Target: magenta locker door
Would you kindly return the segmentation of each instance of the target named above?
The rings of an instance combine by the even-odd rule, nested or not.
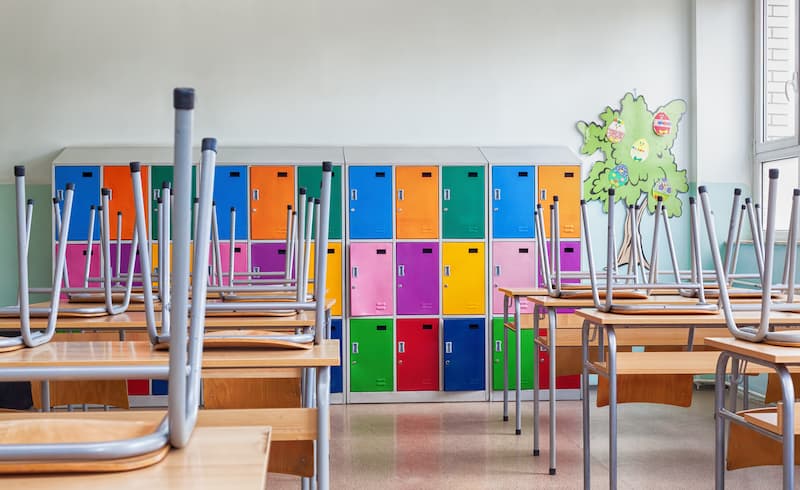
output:
[[[131,247],[131,243],[123,243],[120,247],[120,276],[124,279],[129,269],[128,269]],[[117,244],[115,243],[110,244],[111,250],[111,261],[112,273],[116,274],[117,268]],[[135,262],[135,266],[134,273],[141,273],[141,268],[138,255]],[[136,286],[141,286],[141,281],[134,280],[133,285]]]
[[[392,243],[377,243],[359,242],[350,244],[350,315],[355,316],[377,316],[393,314]]]
[[[561,241],[560,246],[560,253],[561,271],[580,271],[581,267],[580,246],[580,242],[576,241]],[[564,313],[570,313],[574,312],[574,309],[566,308],[559,308],[557,312]],[[538,285],[542,288],[544,285],[543,280],[540,273],[538,275]],[[563,283],[575,283],[580,281],[577,279],[564,279]],[[548,239],[547,245],[549,248],[550,242]]]
[[[286,265],[286,243],[256,243],[251,245],[251,268],[253,272],[284,272]],[[256,276],[263,278],[276,278],[277,276],[273,275],[271,276]]]
[[[234,272],[247,272],[247,261],[246,244],[243,242],[235,242],[234,261]],[[220,243],[221,260],[223,275],[223,285],[229,285],[228,277],[230,258],[230,244],[228,241]],[[213,250],[209,250],[209,264],[212,264]]]
[[[82,287],[85,270],[86,251],[88,246],[84,243],[67,244],[66,255],[66,265],[69,277],[69,283],[71,287]],[[100,276],[101,265],[99,244],[92,244],[92,253],[89,276],[95,278]],[[88,287],[96,287],[100,286],[100,282],[90,282]]]
[[[499,292],[499,287],[525,287],[530,288],[535,287],[536,255],[536,246],[534,241],[527,242],[493,242],[492,282],[493,298],[493,314],[503,314],[503,294]],[[521,300],[520,305],[522,313],[533,313],[532,305],[526,300]],[[512,315],[513,310],[509,310]]]
[[[439,253],[438,242],[405,242],[397,243],[396,272],[396,283],[397,315],[435,315],[439,313]]]

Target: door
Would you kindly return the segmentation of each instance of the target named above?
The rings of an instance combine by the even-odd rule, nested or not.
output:
[[[560,267],[562,271],[581,271],[581,259],[580,257],[581,245],[579,241],[560,241]],[[571,313],[576,310],[572,308],[557,308],[558,313]],[[544,287],[544,282],[540,272],[537,274],[538,280],[539,287]],[[562,283],[578,283],[580,279],[563,279]],[[546,241],[549,254],[550,240]]]
[[[502,238],[534,238],[534,219],[535,195],[534,166],[493,166],[492,171],[492,235],[495,239]]]
[[[235,242],[234,247],[234,272],[247,272],[247,247],[246,242]],[[229,285],[228,273],[230,269],[230,242],[220,243],[221,261],[223,276],[223,285]],[[213,250],[209,250],[209,264],[211,264],[213,259]]]
[[[421,319],[397,319],[397,391],[439,391],[439,318]]]
[[[342,238],[342,165],[335,165],[332,170],[331,189],[330,215],[329,226],[329,239],[335,239],[337,240]],[[300,166],[297,170],[298,187],[305,187],[307,190],[307,197],[320,198],[321,174],[321,166],[316,166]],[[315,230],[312,228],[312,236],[315,236]]]
[[[251,268],[252,272],[278,272],[285,273],[287,252],[285,243],[253,243],[250,248],[251,250]],[[261,279],[276,279],[284,276],[268,275],[263,276],[254,276],[254,278]]]
[[[69,284],[73,287],[84,287],[85,269],[88,249],[86,243],[67,244],[65,258],[66,266],[69,278]],[[89,274],[89,278],[100,278],[101,262],[100,247],[98,243],[92,244],[90,261]],[[98,287],[102,285],[97,281],[88,283],[88,287]]]
[[[480,239],[484,238],[485,208],[485,189],[484,166],[444,166],[442,170],[442,215],[443,239]]]
[[[377,392],[393,390],[393,324],[391,319],[356,319],[350,320],[350,392]]]
[[[342,343],[343,339],[342,332],[342,319],[333,319],[331,322],[331,338],[339,341],[339,350],[340,364],[336,366],[331,366],[331,378],[330,393],[343,393],[343,368],[342,364],[344,360],[342,353],[343,348]]]
[[[216,203],[217,217],[220,239],[226,240],[230,238],[231,214],[231,208],[236,209],[235,230],[235,239],[244,240],[248,239],[247,180],[247,166],[217,166],[215,170],[214,199]]]
[[[396,244],[397,249],[396,264],[396,283],[397,315],[437,315],[439,311],[439,276],[438,272],[439,252],[439,244],[435,242],[401,242]]]
[[[295,198],[294,167],[288,166],[250,166],[250,213],[251,239],[258,240],[285,239],[287,232],[287,206],[294,206]]]
[[[158,240],[158,205],[157,200],[160,196],[161,190],[164,183],[167,182],[174,186],[174,167],[165,165],[149,166],[150,178],[150,197],[149,201],[151,206],[151,235],[153,240]],[[194,164],[192,167],[192,203],[196,197],[196,176],[197,168]],[[192,211],[193,220],[192,227],[192,233],[194,229],[194,205]]]
[[[342,290],[343,283],[342,272],[342,246],[341,242],[329,242],[327,251],[328,255],[326,283],[326,298],[336,300],[330,312],[334,316],[342,316],[342,310],[343,299]],[[310,279],[314,279],[315,255],[315,244],[311,244],[311,260],[309,265],[310,269],[309,275]],[[308,290],[311,291],[311,285]]]
[[[114,240],[118,237],[117,220],[117,214],[122,213],[121,239],[126,240],[132,240],[136,217],[130,168],[126,166],[103,166],[103,187],[110,189],[109,204],[110,239]],[[144,199],[144,208],[146,211],[148,204],[148,180],[149,170],[147,166],[140,167],[142,182],[142,192]],[[150,219],[145,216],[146,222]]]
[[[539,370],[539,385],[540,389],[549,389],[549,375],[550,371],[549,354],[546,350],[539,353],[539,362],[538,366]],[[580,375],[565,375],[556,377],[556,389],[580,389]],[[545,329],[540,329],[541,335],[546,335]]]
[[[119,267],[121,284],[125,285],[126,276],[129,269],[129,264],[131,247],[131,243],[124,243],[119,246],[120,251],[119,256]],[[117,266],[117,244],[113,242],[110,246],[111,254],[111,262],[112,274],[116,276]],[[141,265],[137,254],[134,266],[134,273],[138,275],[141,271]],[[141,286],[141,282],[134,279],[133,286]]]
[[[443,270],[442,289],[443,314],[447,315],[458,314],[483,314],[485,310],[485,277],[484,244],[472,242],[443,243],[442,272]]]
[[[63,193],[67,183],[75,184],[68,239],[72,241],[80,240],[85,241],[88,237],[90,217],[90,205],[99,206],[101,182],[99,166],[56,166],[54,179],[55,183],[55,190],[58,196],[63,199]],[[96,214],[92,239],[99,240],[99,221]]]
[[[438,215],[438,167],[430,166],[398,166],[395,167],[396,177],[395,207],[396,211],[396,230],[398,239],[438,239],[439,228]]]
[[[391,167],[387,166],[354,166],[349,168],[349,230],[351,239],[392,239],[392,190]]]
[[[504,345],[503,338],[503,333],[504,323],[502,318],[493,318],[492,323],[492,389],[496,391],[503,391],[503,351],[508,350],[508,389],[515,389],[516,385],[515,376],[512,374],[516,372],[516,331],[508,329],[508,343]]]
[[[493,314],[502,314],[504,295],[498,290],[502,287],[509,287],[532,288],[536,285],[536,242],[493,242],[492,247],[493,255],[491,272],[492,276]],[[532,313],[533,309],[531,304],[523,298],[520,302],[521,313]],[[512,307],[509,307],[509,313],[513,315],[514,311]]]
[[[445,319],[443,336],[444,344],[444,391],[472,391],[485,389],[485,351],[484,346],[485,322],[484,318],[470,318],[466,319]]]
[[[538,173],[539,190],[537,198],[543,209],[548,211],[554,195],[559,195],[559,210],[560,232],[562,238],[579,238],[581,233],[580,226],[581,174],[580,166],[538,166]],[[546,236],[550,238],[550,219],[549,212],[545,212],[544,217]]]
[[[389,315],[393,314],[392,275],[392,243],[382,243],[358,242],[350,244],[350,315],[355,316],[370,316]]]

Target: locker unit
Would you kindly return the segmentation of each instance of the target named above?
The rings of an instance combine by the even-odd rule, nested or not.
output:
[[[439,276],[437,272],[439,259],[439,245],[435,242],[398,242],[396,246],[396,291],[397,315],[437,315],[439,311]]]
[[[75,190],[73,196],[72,213],[70,227],[68,235],[68,240],[87,240],[89,228],[90,205],[98,206],[100,202],[101,179],[99,166],[66,166],[56,165],[54,172],[55,191],[61,194],[65,188],[67,183],[75,183]],[[93,240],[99,240],[99,221],[96,214],[93,235]]]
[[[447,242],[442,244],[442,310],[445,315],[485,314],[485,262],[484,258],[485,246],[483,242]]]
[[[392,239],[392,166],[355,166],[349,168],[349,189],[348,193],[349,211],[349,235],[351,239]]]
[[[149,167],[150,183],[150,191],[149,195],[150,209],[151,236],[153,240],[158,240],[158,205],[157,200],[160,196],[162,187],[164,182],[174,183],[173,174],[174,176],[174,167],[166,165],[154,165]],[[197,184],[197,167],[193,164],[192,171],[192,199],[196,198]],[[192,232],[194,228],[194,209],[192,209],[193,222],[192,225]]]
[[[331,189],[331,198],[329,228],[329,239],[334,240],[338,240],[342,238],[342,165],[334,165],[332,170]],[[321,177],[321,168],[317,165],[312,166],[302,166],[298,167],[297,172],[298,188],[303,187],[307,189],[307,196],[318,198],[320,193]],[[312,237],[315,237],[316,232],[312,229]]]
[[[397,391],[439,391],[439,318],[434,318],[397,319],[397,344],[396,348],[397,368]]]
[[[492,237],[496,239],[511,238],[534,238],[535,179],[534,178],[534,166],[493,166],[492,171],[491,199],[492,205]]]
[[[485,182],[483,166],[443,166],[442,171],[442,227],[444,239],[484,239],[485,207]]]
[[[326,298],[336,300],[331,310],[331,316],[341,316],[343,308],[342,281],[343,283],[342,268],[342,246],[341,242],[328,242],[328,261],[326,281],[327,289]],[[315,255],[315,244],[312,243],[311,250],[311,260],[309,265],[310,269],[309,275],[310,279],[314,279]],[[312,291],[312,285],[309,285],[309,292]]]
[[[503,318],[493,318],[492,323],[492,389],[496,391],[503,390],[503,350],[508,349],[508,357],[509,389],[516,389],[515,375],[516,371],[516,331],[508,329],[507,333],[508,339],[508,345],[503,345]],[[522,333],[522,389],[533,389],[533,329],[524,329]]]
[[[532,241],[509,242],[495,241],[492,244],[492,262],[491,266],[492,284],[492,313],[497,314],[503,314],[503,307],[504,295],[499,291],[499,287],[524,287],[531,288],[535,287],[536,279],[537,256],[536,243]],[[532,313],[533,309],[531,303],[523,299],[520,303],[520,310],[524,313]],[[513,314],[513,307],[509,307],[509,313]]]
[[[396,176],[395,206],[396,212],[396,234],[398,239],[433,239],[438,238],[439,227],[438,214],[438,167],[428,166],[399,166],[395,168]]]
[[[372,242],[358,242],[350,244],[350,316],[375,316],[392,315],[394,310],[392,284],[392,244],[387,242],[382,243]]]
[[[285,239],[287,231],[287,205],[295,205],[294,167],[288,166],[250,166],[250,215],[251,239],[257,240],[276,239]]]
[[[253,243],[250,247],[250,257],[251,271],[256,272],[285,272],[287,251],[285,243]],[[256,276],[256,278],[275,278],[278,276]]]
[[[581,173],[579,165],[569,165],[565,166],[538,166],[539,191],[537,195],[537,200],[544,210],[548,210],[554,195],[559,196],[560,237],[565,238],[579,238],[581,233],[580,226]],[[550,214],[546,211],[544,216],[546,236],[550,237]]]
[[[235,242],[234,247],[234,272],[246,272],[247,270],[248,259],[247,254],[247,246],[245,242]],[[223,285],[229,285],[228,275],[230,260],[230,242],[220,243],[221,261],[223,276]],[[209,250],[209,264],[211,264],[213,250]]]
[[[331,367],[330,392],[333,393],[343,393],[343,366],[340,362],[340,365]],[[331,319],[331,334],[330,338],[335,339],[339,341],[339,354],[342,364],[344,361],[343,350],[342,319]]]
[[[484,345],[485,325],[485,318],[444,319],[443,346],[444,365],[443,367],[444,391],[472,391],[485,389],[485,349]]]
[[[394,364],[393,359],[393,320],[388,318],[380,319],[350,319],[350,348],[349,352],[350,366],[350,392],[370,392],[393,391]]]
[[[248,203],[247,180],[247,166],[233,166],[219,165],[215,167],[214,198],[216,205],[220,239],[226,240],[230,238],[230,208],[236,208],[236,219],[235,240],[244,240],[248,239],[248,216],[247,207]]]
[[[122,212],[121,239],[130,241],[133,237],[133,231],[135,224],[135,209],[130,168],[129,166],[104,166],[103,171],[103,183],[102,187],[110,189],[109,204],[110,239],[115,240],[118,234],[117,225],[117,213]],[[149,172],[146,166],[140,168],[142,183],[145,210],[148,205],[148,199],[147,185]],[[149,217],[145,216],[146,222]]]
[[[86,243],[71,243],[67,245],[65,257],[68,274],[70,282],[70,286],[78,287],[82,287],[85,274],[86,254],[88,249]],[[91,257],[89,273],[89,277],[96,278],[100,277],[101,265],[100,246],[96,242],[91,248]],[[92,287],[100,286],[100,282],[89,282],[87,286]]]

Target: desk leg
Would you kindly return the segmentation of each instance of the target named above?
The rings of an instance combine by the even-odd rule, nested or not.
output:
[[[729,395],[730,397],[729,406],[729,410],[735,413],[737,411],[738,401],[738,387],[740,374],[739,370],[740,362],[738,359],[734,358],[732,362],[731,370],[730,385],[730,391]]]
[[[318,434],[316,447],[317,453],[317,488],[320,490],[329,490],[330,486],[330,388],[330,366],[325,366],[317,368],[317,430]]]
[[[507,329],[505,325],[509,319],[509,297],[504,295],[503,306],[504,311],[503,316],[503,325],[502,329],[503,335],[503,396],[503,422],[508,421],[508,347],[509,349],[508,340],[508,336]]]
[[[516,430],[516,435],[521,435],[521,380],[522,358],[522,342],[521,319],[520,304],[521,298],[518,296],[514,296],[514,311],[516,334],[516,392],[515,408]]]
[[[608,370],[609,378],[608,382],[609,388],[609,490],[616,490],[617,486],[617,418],[618,414],[617,409],[617,371],[616,362],[617,346],[615,332],[613,325],[606,328],[608,339]]]
[[[588,370],[589,346],[588,334],[590,325],[588,321],[584,320],[582,326],[582,373],[581,388],[582,392],[581,396],[582,400],[582,425],[583,447],[583,489],[590,490],[591,457],[590,444],[590,421],[589,412],[590,408],[589,395],[589,374]]]
[[[550,462],[549,475],[556,475],[556,346],[557,314],[555,308],[548,308],[548,348],[550,369],[549,372],[549,426],[550,451]]]
[[[41,391],[41,397],[42,411],[47,412],[51,412],[50,388],[50,384],[49,380],[45,380],[40,383]]]
[[[776,365],[776,371],[781,382],[783,405],[782,441],[783,447],[783,486],[784,490],[794,488],[794,465],[795,453],[794,420],[795,416],[794,409],[795,400],[793,382],[786,366],[782,365]]]
[[[539,320],[540,310],[538,305],[536,305],[533,312],[534,344],[533,371],[533,407],[534,411],[533,418],[534,422],[533,429],[533,456],[539,456],[540,452],[539,443],[539,439],[540,405],[539,407],[540,397],[539,392],[540,388],[538,358],[539,360],[540,347],[536,340],[539,333]]]
[[[725,442],[726,422],[721,413],[725,406],[725,380],[726,368],[730,355],[723,351],[718,358],[715,375],[715,407],[714,411],[715,423],[715,490],[724,490],[725,464]]]

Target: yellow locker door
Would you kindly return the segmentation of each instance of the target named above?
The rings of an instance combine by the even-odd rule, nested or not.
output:
[[[327,298],[336,300],[331,310],[332,316],[341,316],[342,312],[342,246],[340,242],[328,242],[328,261],[326,282],[327,284]],[[315,255],[315,244],[311,244],[311,258],[309,266],[309,275],[310,279],[314,279]],[[313,289],[309,284],[309,292]]]
[[[581,178],[580,166],[538,166],[538,178],[539,189],[537,200],[542,206],[544,213],[546,236],[550,238],[550,223],[549,206],[552,202],[553,195],[559,196],[560,226],[560,234],[562,238],[579,238],[581,234],[580,223]]]
[[[480,242],[467,242],[463,243],[443,243],[443,277],[442,284],[443,314],[485,314],[485,244]]]

